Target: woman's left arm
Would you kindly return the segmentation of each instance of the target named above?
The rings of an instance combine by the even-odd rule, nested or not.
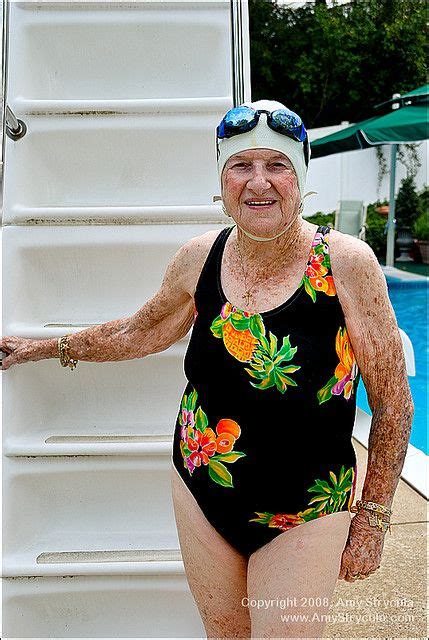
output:
[[[348,335],[366,388],[372,419],[369,437],[367,470],[362,492],[362,500],[377,502],[390,508],[398,484],[408,445],[414,411],[414,407],[407,376],[404,352],[396,319],[389,297],[385,278],[374,252],[368,244],[355,238],[334,232],[331,242],[331,266],[338,297],[343,309]],[[346,569],[350,574],[365,573],[378,569],[385,534],[368,524],[368,512],[361,512],[352,519],[348,544],[343,555],[343,564],[340,575],[346,579]],[[363,545],[360,552],[358,546]]]

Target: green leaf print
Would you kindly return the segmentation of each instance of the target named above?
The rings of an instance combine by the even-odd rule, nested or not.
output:
[[[317,393],[317,398],[319,402],[319,404],[321,404],[329,400],[332,396],[331,390],[336,383],[337,379],[334,375]]]
[[[304,277],[304,286],[305,290],[310,296],[313,302],[316,302],[316,292],[311,285],[307,277]]]
[[[319,242],[314,248],[313,246],[313,253],[317,255],[324,253],[324,246],[323,242]]]
[[[194,411],[195,409],[196,404],[198,395],[195,389],[194,389],[189,396],[187,400],[187,410],[190,411]]]
[[[271,376],[269,377],[265,377],[261,383],[259,385],[251,382],[250,384],[254,387],[258,389],[267,389],[276,386],[276,382],[273,380]],[[283,393],[282,389],[279,390]]]
[[[250,519],[249,522],[257,522],[263,524],[269,524],[269,523],[271,519],[275,514],[270,513],[266,512],[261,513],[259,512],[255,512],[258,517],[256,518]]]
[[[262,380],[266,378],[267,374],[265,370],[253,370],[245,367],[245,371],[249,373],[249,375],[256,379]]]
[[[222,338],[222,327],[225,321],[220,317],[222,316],[218,316],[213,322],[210,328],[214,336],[218,338]]]
[[[221,461],[227,463],[232,463],[239,459],[240,458],[245,456],[246,454],[242,452],[236,451],[231,451],[231,452],[220,454],[215,455],[210,459],[212,460],[216,460]]]
[[[270,346],[269,342],[265,336],[266,335],[264,335],[260,337],[259,341],[260,343],[259,350],[263,351],[264,349],[268,354],[270,350]],[[262,346],[262,350],[261,348]]]
[[[288,376],[283,374],[281,371],[277,370],[278,371],[274,371],[274,377],[276,384],[277,388],[282,392],[280,393],[285,393],[286,389],[287,389],[287,385],[292,386],[297,386],[297,383],[293,379]],[[298,370],[301,367],[297,367]]]
[[[297,348],[291,348],[290,339],[290,335],[283,337],[283,341],[282,346],[277,355],[274,361],[274,364],[278,364],[281,361],[288,361],[292,359],[296,352]]]
[[[209,474],[210,478],[218,484],[225,487],[229,487],[233,488],[232,476],[225,466],[220,462],[211,458],[208,465],[209,467]]]
[[[249,522],[254,522],[285,530],[306,521],[327,515],[341,510],[345,504],[348,494],[352,491],[354,470],[352,466],[345,471],[344,465],[342,465],[338,477],[338,481],[336,474],[331,471],[329,473],[331,484],[324,480],[316,479],[314,485],[307,490],[310,492],[314,492],[318,494],[310,500],[309,505],[316,503],[316,507],[311,507],[297,513],[293,514],[280,513],[276,514],[265,512],[254,512],[259,517],[250,519]]]
[[[183,448],[183,452],[186,456],[190,456],[192,452],[189,449],[186,445]]]
[[[317,511],[325,511],[328,513],[336,512],[342,508],[346,501],[348,492],[352,489],[352,467],[349,468],[345,474],[344,470],[344,466],[342,466],[340,472],[338,482],[334,473],[330,471],[331,486],[328,482],[317,479],[314,485],[307,490],[311,492],[318,494],[309,501],[308,505],[319,503],[316,508]]]
[[[291,360],[297,351],[297,347],[291,348],[289,336],[283,338],[282,347],[277,352],[278,341],[275,335],[269,332],[269,342],[265,336],[261,337],[259,345],[255,352],[250,364],[252,368],[244,369],[254,378],[262,382],[258,385],[251,382],[252,386],[259,389],[267,389],[275,386],[284,395],[288,386],[298,386],[296,382],[285,373],[292,373],[300,369],[300,366],[292,365],[280,366],[287,361]]]
[[[249,323],[249,328],[253,336],[259,339],[261,335],[265,335],[265,327],[262,320],[261,316],[259,314],[255,314],[251,316]]]
[[[243,317],[235,318],[233,314],[230,318],[230,322],[235,329],[239,331],[243,331],[247,329],[249,329],[249,325],[250,323],[249,318]]]
[[[208,423],[208,419],[205,413],[201,408],[201,406],[199,406],[195,413],[195,428],[201,432],[204,433],[206,427],[207,427]]]
[[[272,359],[274,359],[277,351],[277,337],[271,332],[269,332],[269,341],[270,339],[269,346],[269,353]]]

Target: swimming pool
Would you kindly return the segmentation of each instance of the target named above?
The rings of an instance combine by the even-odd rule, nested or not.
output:
[[[428,454],[427,423],[427,383],[429,362],[428,331],[427,324],[428,280],[403,280],[390,276],[386,276],[390,299],[395,312],[399,327],[407,333],[413,345],[415,358],[416,376],[408,377],[415,407],[415,412],[410,439],[411,444]],[[357,403],[360,408],[371,414],[364,385],[361,379],[358,386]]]

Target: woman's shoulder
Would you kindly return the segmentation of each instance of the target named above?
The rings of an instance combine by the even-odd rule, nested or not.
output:
[[[216,239],[225,227],[219,228],[212,229],[200,235],[190,238],[181,248],[180,253],[182,254],[187,273],[187,289],[192,296],[194,295],[196,286],[203,267],[212,246]]]
[[[330,253],[338,258],[343,258],[347,263],[351,263],[355,260],[364,261],[375,257],[374,253],[370,245],[361,239],[356,237],[331,228],[329,232],[329,239]]]
[[[347,234],[331,229],[329,233],[330,259],[334,279],[337,285],[337,289],[342,286],[353,289],[357,287],[367,288],[372,278],[383,279],[385,278],[377,258],[371,246],[363,240]]]

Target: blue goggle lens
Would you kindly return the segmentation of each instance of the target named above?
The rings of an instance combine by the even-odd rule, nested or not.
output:
[[[279,132],[286,131],[290,132],[297,140],[302,142],[306,139],[307,133],[301,118],[295,113],[289,110],[281,109],[282,110],[277,110],[271,113],[271,120],[272,124],[278,127]]]
[[[232,135],[247,131],[247,127],[255,120],[255,111],[247,107],[236,107],[227,112],[218,127],[218,137],[223,138],[227,137],[232,134]]]
[[[261,113],[267,113],[267,124],[274,130],[302,142],[306,139],[307,133],[300,117],[295,113],[288,109],[282,109],[276,110],[270,113],[263,110],[257,111],[251,108],[244,106],[240,106],[232,109],[227,112],[217,128],[217,137],[222,138],[231,137],[249,131],[257,125]]]

